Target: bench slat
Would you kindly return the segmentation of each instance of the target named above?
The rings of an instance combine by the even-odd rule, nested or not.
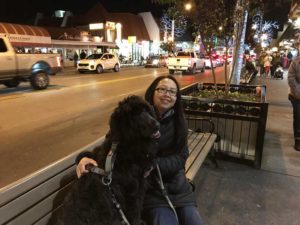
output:
[[[76,156],[80,153],[84,151],[90,151],[94,148],[102,143],[105,137],[103,136],[90,144],[65,157],[46,167],[30,175],[11,184],[0,189],[0,209],[6,203],[28,191],[51,177],[57,174],[74,164]]]
[[[66,179],[68,184],[71,176],[72,180],[75,176],[75,166],[73,166],[55,176],[43,183],[39,185],[15,199],[3,206],[0,210],[0,224],[4,223],[12,219],[17,215],[22,213],[23,215],[25,209],[27,210],[34,206],[44,199],[49,198],[55,191],[59,190],[62,185],[66,185],[61,181]],[[36,215],[31,215],[30,220],[34,221],[40,218],[37,216],[41,213],[36,213]],[[52,204],[48,206],[52,208]],[[40,209],[45,210],[44,207]],[[43,213],[46,214],[47,212]]]
[[[13,219],[13,221],[8,223],[7,225],[25,225],[34,224],[36,225],[37,223],[46,225],[51,216],[53,209],[60,207],[62,202],[63,202],[64,198],[68,191],[71,187],[73,183],[73,181],[66,185],[61,189],[50,195],[42,201],[35,205],[31,208],[28,210],[24,212],[19,216]],[[46,217],[47,219],[44,218]]]
[[[217,135],[215,134],[207,134],[207,138],[205,143],[198,152],[197,157],[198,158],[194,158],[194,161],[191,161],[190,157],[188,158],[189,162],[189,167],[187,167],[186,172],[186,176],[193,181],[202,164],[204,160],[209,152],[213,147],[215,141],[217,137]],[[196,154],[196,151],[194,151],[195,153],[193,154]]]
[[[197,146],[201,141],[201,140],[205,138],[204,135],[205,135],[204,133],[200,133],[194,132],[190,137],[188,142],[189,152],[191,154]]]
[[[203,146],[206,145],[207,140],[209,139],[211,134],[209,133],[200,133],[194,132],[193,136],[193,140],[192,140],[190,145],[188,146],[189,148],[190,153],[188,158],[186,162],[186,169],[188,169],[191,165],[194,160],[196,160],[197,157],[202,150]]]

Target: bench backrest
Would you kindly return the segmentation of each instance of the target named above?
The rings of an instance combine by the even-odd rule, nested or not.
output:
[[[5,187],[0,189],[0,224],[28,225],[31,224],[46,225],[53,212],[60,206],[66,192],[70,187],[72,182],[75,178],[75,159],[78,154],[83,151],[89,151],[103,142],[104,138],[103,136],[96,141],[64,158],[32,174]]]

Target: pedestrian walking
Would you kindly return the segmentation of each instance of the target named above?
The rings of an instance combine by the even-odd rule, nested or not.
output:
[[[77,66],[78,59],[79,57],[76,51],[75,50],[73,57],[74,65],[75,69]]]
[[[260,55],[259,60],[260,71],[260,75],[261,77],[265,75],[264,68],[264,62],[265,54],[263,51]]]
[[[86,54],[84,50],[81,50],[80,57],[80,59],[85,59],[86,58]]]
[[[291,64],[288,71],[288,75],[289,95],[289,100],[290,100],[293,107],[293,128],[295,144],[294,143],[294,148],[296,151],[300,151],[300,57],[297,57]]]
[[[289,67],[291,63],[293,58],[293,54],[289,51],[287,55],[288,61],[288,65]]]
[[[285,53],[284,55],[283,53],[282,58],[282,65],[284,69],[288,68],[289,64],[288,66],[289,61],[288,63],[288,59]]]
[[[274,52],[273,54],[272,61],[271,76],[274,77],[275,72],[277,68],[282,66],[280,55],[278,52]]]
[[[268,77],[270,73],[271,64],[272,58],[269,54],[265,54],[267,55],[264,57],[264,68],[265,76]]]

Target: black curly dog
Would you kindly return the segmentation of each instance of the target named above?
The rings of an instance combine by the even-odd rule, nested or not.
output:
[[[111,148],[112,143],[116,144],[114,167],[113,166],[111,184],[108,186],[103,184],[101,175],[91,172],[82,176],[79,180],[77,180],[66,198],[60,215],[56,224],[62,225],[114,225],[129,224],[122,220],[122,215],[118,210],[113,201],[115,200],[119,203],[122,210],[130,225],[143,225],[140,216],[145,192],[147,188],[147,180],[146,175],[147,171],[151,166],[157,152],[157,139],[159,136],[159,124],[156,120],[151,106],[141,98],[136,96],[130,96],[121,101],[112,114],[110,120],[110,131],[106,138],[105,142],[94,150],[97,162],[100,167],[104,168],[104,164],[107,154]],[[113,192],[115,199],[111,196]]]

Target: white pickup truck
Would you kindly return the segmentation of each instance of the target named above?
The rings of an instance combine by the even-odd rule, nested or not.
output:
[[[190,72],[191,74],[195,74],[196,70],[201,70],[201,72],[204,72],[205,70],[205,59],[201,57],[199,58],[197,54],[194,52],[189,52],[181,51],[177,53],[176,57],[170,57],[168,60],[168,65],[169,73],[172,74],[176,71]]]
[[[16,53],[8,38],[4,36],[0,36],[0,84],[2,84],[9,88],[16,87],[18,86],[20,82],[25,82],[29,81],[32,87],[37,90],[46,89],[49,84],[49,75],[54,75],[62,69],[60,55],[58,54],[46,54],[42,53],[38,54]]]

